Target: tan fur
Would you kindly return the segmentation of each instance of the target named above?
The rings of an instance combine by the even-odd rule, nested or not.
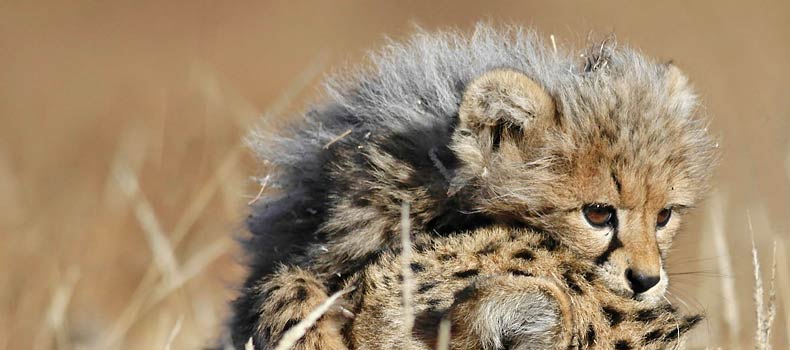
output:
[[[699,316],[684,317],[666,302],[658,303],[641,302],[612,293],[598,276],[599,268],[587,263],[566,247],[558,245],[546,236],[522,229],[491,227],[415,246],[420,253],[413,257],[412,269],[415,275],[416,289],[414,302],[416,318],[415,327],[411,334],[404,334],[398,325],[403,318],[399,286],[400,264],[398,255],[388,254],[364,273],[363,288],[357,292],[357,314],[351,329],[351,345],[356,349],[434,349],[439,321],[446,317],[452,321],[451,349],[656,349],[678,349],[683,347],[683,335],[700,320]]]
[[[298,268],[283,268],[278,272],[276,277],[257,287],[270,295],[259,308],[259,313],[271,316],[264,318],[257,326],[256,334],[266,334],[267,344],[253,344],[259,349],[274,349],[284,332],[304,318],[314,309],[321,305],[328,296],[324,286],[310,273]],[[336,308],[326,314],[294,345],[293,350],[319,349],[334,350],[347,350],[344,339],[341,333],[341,327],[346,321],[340,308]]]

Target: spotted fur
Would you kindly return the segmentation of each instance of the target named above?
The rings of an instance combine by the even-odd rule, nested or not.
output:
[[[696,203],[706,188],[715,156],[715,147],[696,111],[697,100],[684,75],[674,66],[655,62],[627,47],[606,42],[584,51],[550,49],[535,33],[517,28],[497,29],[481,24],[470,37],[456,33],[417,33],[407,44],[393,43],[371,56],[371,68],[344,73],[326,83],[326,99],[304,114],[304,122],[278,137],[261,132],[250,140],[262,159],[274,165],[273,184],[280,192],[254,206],[248,221],[251,238],[245,244],[250,256],[250,273],[235,304],[230,326],[233,342],[239,349],[252,336],[262,345],[272,342],[261,326],[276,317],[260,306],[270,304],[271,295],[261,291],[261,285],[270,286],[295,268],[309,271],[329,294],[354,281],[365,269],[398,246],[401,203],[410,202],[412,228],[438,237],[492,225],[525,225],[544,234],[544,247],[552,250],[563,244],[600,267],[599,277],[613,290],[624,294],[631,290],[624,277],[630,269],[661,276],[662,285],[639,298],[660,304],[667,281],[662,262],[679,225],[682,212]],[[592,230],[579,214],[584,204],[606,202],[618,209],[618,224],[607,230]],[[678,210],[668,225],[659,231],[654,225],[656,212],[669,205]],[[497,247],[480,247],[482,254]]]
[[[615,293],[597,276],[600,269],[565,246],[545,246],[543,235],[529,230],[504,227],[490,227],[445,238],[439,238],[413,258],[413,263],[423,267],[413,275],[418,288],[414,294],[415,327],[407,333],[400,326],[404,317],[400,284],[392,283],[401,271],[400,255],[389,252],[364,272],[362,287],[355,295],[357,315],[351,326],[350,347],[356,349],[435,349],[439,323],[445,318],[451,321],[451,349],[684,349],[684,335],[703,318],[699,315],[684,315],[668,302],[648,303]],[[455,259],[442,260],[438,257],[453,254]],[[513,258],[524,255],[528,251],[530,259]],[[483,249],[489,254],[479,254]]]

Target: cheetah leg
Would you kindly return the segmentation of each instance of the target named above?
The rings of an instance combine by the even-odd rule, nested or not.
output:
[[[291,328],[326,301],[328,297],[326,289],[323,285],[312,273],[296,267],[283,267],[275,275],[259,286],[265,297],[259,309],[260,320],[255,331],[254,346],[256,350],[274,349],[284,334]],[[317,321],[315,325],[307,330],[291,349],[296,350],[348,350],[341,329],[353,315],[341,305],[335,305]]]
[[[493,277],[477,281],[458,294],[450,313],[453,331],[453,348],[466,347],[477,342],[482,349],[500,349],[504,348],[517,350],[548,349],[572,349],[572,330],[573,318],[568,297],[556,284],[541,278],[508,275]]]

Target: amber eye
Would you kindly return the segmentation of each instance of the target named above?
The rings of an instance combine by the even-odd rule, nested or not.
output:
[[[584,206],[582,210],[585,218],[591,225],[595,227],[602,228],[607,226],[611,226],[614,218],[615,209],[612,206],[603,204],[589,204]]]
[[[656,225],[658,228],[662,228],[667,225],[670,219],[672,213],[672,209],[670,208],[665,208],[660,211],[659,212],[657,216]]]

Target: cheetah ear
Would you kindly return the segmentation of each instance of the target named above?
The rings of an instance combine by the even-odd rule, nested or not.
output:
[[[544,88],[523,73],[511,70],[492,70],[471,81],[465,90],[459,110],[459,125],[460,129],[486,139],[495,147],[501,138],[501,133],[507,128],[517,128],[523,131],[528,129],[543,121],[551,121],[555,114],[554,101]]]

